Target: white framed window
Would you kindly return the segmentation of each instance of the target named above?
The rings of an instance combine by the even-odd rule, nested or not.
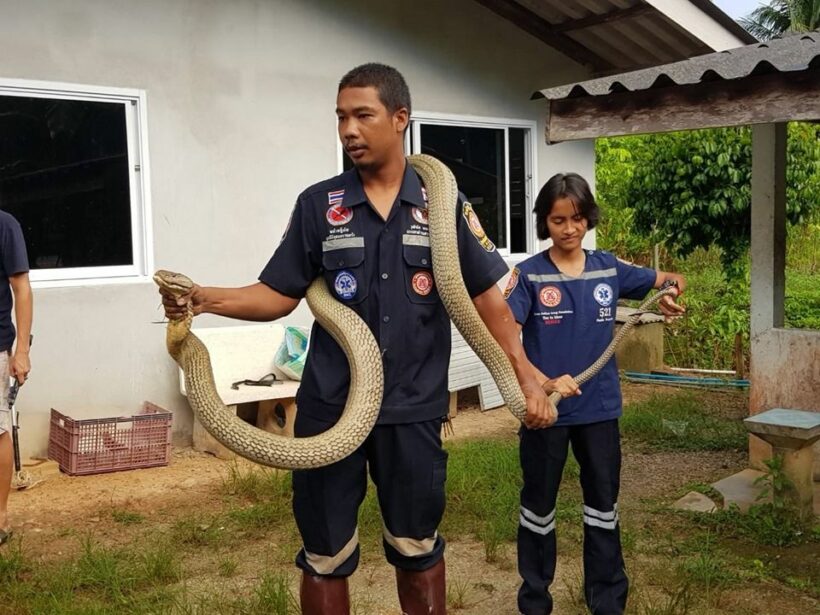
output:
[[[39,285],[66,285],[89,282],[124,281],[144,278],[152,268],[145,92],[138,90],[31,81],[0,79],[0,208],[12,214],[21,224],[26,241],[32,281]]]
[[[440,159],[453,171],[459,186],[478,214],[485,231],[503,256],[533,253],[537,247],[532,216],[534,201],[533,186],[537,186],[535,133],[536,125],[535,121],[422,112],[413,112],[405,146],[407,153],[428,153]],[[351,168],[352,164],[338,144],[339,172]]]
[[[534,135],[536,128],[535,121],[418,112],[413,115],[411,123],[411,148],[413,153],[429,153],[444,162],[453,172],[460,188],[477,213],[487,234],[502,255],[508,256],[534,252],[535,236],[531,214],[534,197],[532,187],[537,184],[534,171],[536,156]]]

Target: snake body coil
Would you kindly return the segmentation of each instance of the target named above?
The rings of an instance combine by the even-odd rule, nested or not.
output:
[[[660,290],[649,297],[638,307],[636,312],[631,316],[626,321],[598,359],[582,372],[573,378],[580,385],[584,384],[601,371],[614,354],[617,347],[627,334],[637,323],[644,312],[652,305],[656,303],[663,297],[669,295],[675,297],[676,291],[671,288]],[[557,392],[553,392],[549,396],[550,401],[557,407],[562,398],[561,394]]]
[[[318,435],[305,438],[289,438],[257,429],[228,411],[217,392],[208,352],[204,344],[190,330],[193,314],[189,304],[187,317],[168,322],[166,343],[169,352],[184,372],[189,402],[202,426],[222,444],[238,454],[260,464],[287,469],[304,469],[328,465],[347,456],[360,446],[376,422],[383,394],[383,366],[379,348],[370,330],[355,312],[335,299],[329,292],[323,279],[319,276],[308,289],[306,299],[316,319],[332,336],[344,351],[350,365],[351,377],[348,398],[341,418],[331,429]],[[467,342],[487,366],[498,385],[506,404],[516,417],[523,420],[526,413],[526,403],[508,359],[479,316],[468,294],[460,273],[456,232],[457,188],[455,178],[446,166],[430,156],[416,155],[407,158],[423,180],[429,197],[429,226],[434,276],[444,305],[450,317]],[[178,296],[189,293],[194,284],[185,275],[159,270],[153,277],[159,286]]]

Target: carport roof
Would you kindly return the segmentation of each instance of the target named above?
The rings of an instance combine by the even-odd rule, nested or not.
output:
[[[533,94],[532,99],[543,98],[550,100],[606,95],[614,93],[637,91],[726,80],[733,80],[745,77],[779,72],[784,73],[803,71],[813,68],[820,68],[820,32],[813,31],[808,33],[795,34],[763,43],[752,44],[734,49],[706,54],[681,61],[609,76],[539,90]]]

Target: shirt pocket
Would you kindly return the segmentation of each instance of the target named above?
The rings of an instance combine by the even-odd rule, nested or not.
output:
[[[436,304],[439,300],[439,294],[433,277],[431,251],[429,245],[414,245],[404,243],[403,249],[405,284],[406,293],[411,303],[422,304]]]
[[[323,252],[322,259],[324,274],[329,290],[337,299],[346,304],[358,304],[368,297],[368,286],[365,268],[365,249],[363,242],[355,247],[331,247],[323,246]]]

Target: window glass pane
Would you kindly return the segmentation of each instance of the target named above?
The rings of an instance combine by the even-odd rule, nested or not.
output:
[[[453,172],[460,188],[476,211],[489,238],[500,248],[506,248],[505,169],[504,129],[421,124],[421,151],[436,157],[446,164]]]
[[[0,95],[0,207],[13,215],[21,224],[26,239],[31,269],[41,269],[127,265],[133,264],[131,217],[125,104]]]
[[[526,225],[528,213],[527,208],[527,165],[525,145],[526,141],[526,129],[518,128],[510,128],[508,140],[509,144],[510,201],[510,249],[512,253],[527,253],[526,230]]]

